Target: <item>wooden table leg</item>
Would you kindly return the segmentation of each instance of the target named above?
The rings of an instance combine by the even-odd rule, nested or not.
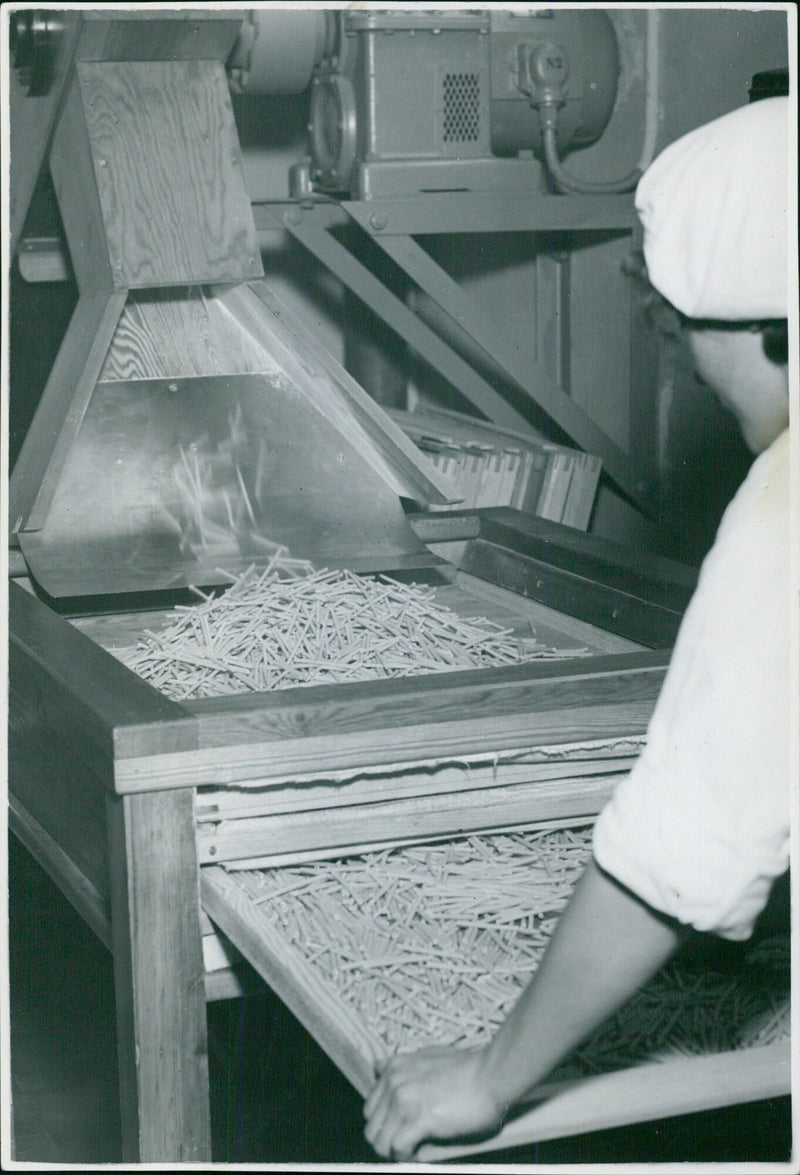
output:
[[[199,923],[197,863],[193,822],[193,797],[190,789],[109,798],[107,808],[112,935],[117,1014],[123,1156],[127,1162],[209,1162],[211,1157],[206,1010],[201,936]]]

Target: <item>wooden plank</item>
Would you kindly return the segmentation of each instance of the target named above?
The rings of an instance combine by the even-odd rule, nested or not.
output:
[[[115,787],[119,794],[199,785],[205,783],[237,783],[251,779],[284,779],[293,771],[309,777],[326,777],[331,770],[358,770],[372,766],[380,767],[421,760],[442,761],[551,744],[555,742],[584,741],[644,734],[658,693],[658,682],[649,696],[614,705],[555,709],[533,714],[502,715],[495,709],[501,698],[487,704],[494,717],[471,718],[469,714],[457,721],[402,726],[395,731],[386,727],[365,732],[262,742],[254,741],[254,731],[242,739],[230,737],[220,745],[179,754],[118,760],[115,766]]]
[[[97,186],[92,150],[87,130],[82,94],[78,78],[73,72],[61,114],[53,138],[49,159],[50,168],[69,249],[72,266],[81,295],[114,290],[124,284],[112,268]]]
[[[665,653],[656,652],[549,662],[530,662],[490,669],[443,673],[333,686],[308,686],[262,694],[251,694],[190,701],[182,704],[200,720],[200,748],[267,739],[274,741],[376,732],[390,738],[404,726],[436,725],[489,718],[501,721],[504,715],[516,723],[514,715],[535,717],[550,712],[576,710],[576,725],[580,725],[579,712],[596,706],[619,707],[654,700],[669,659]],[[580,737],[605,737],[600,733]],[[554,741],[580,741],[563,738]]]
[[[68,741],[47,728],[35,704],[20,698],[12,687],[9,698],[8,758],[8,780],[10,793],[48,835],[54,838],[72,864],[101,895],[107,891],[107,867],[102,797],[107,783],[85,762],[80,741]]]
[[[310,332],[263,281],[219,293],[220,301],[244,330],[248,332],[273,356],[301,394],[309,397],[314,403],[399,495],[424,502],[441,503],[453,500],[449,486],[412,442],[384,411],[314,339]]]
[[[100,8],[86,11],[77,57],[81,61],[217,60],[226,61],[247,15],[244,9],[231,9],[225,12],[194,9],[163,11],[148,9],[140,11],[116,11]]]
[[[606,774],[485,788],[330,808],[322,820],[317,812],[254,817],[198,826],[198,852],[201,865],[211,862],[230,862],[275,856],[286,858],[291,853],[323,848],[328,856],[359,845],[381,846],[399,840],[460,835],[469,832],[493,832],[556,819],[594,817],[608,801],[623,775]]]
[[[78,63],[77,70],[114,285],[131,287],[243,281],[263,274],[224,67],[221,62],[167,61],[125,62]]]
[[[577,1134],[785,1094],[790,1091],[791,1055],[788,1041],[772,1045],[692,1057],[675,1057],[575,1081],[544,1084],[536,1091],[537,1103],[513,1117],[493,1138],[471,1145],[425,1144],[415,1157],[424,1162],[444,1161],[467,1155],[484,1154],[535,1141]],[[372,1070],[379,1049],[355,1013],[324,986],[303,957],[276,931],[264,909],[249,899],[220,866],[206,866],[201,872],[202,904],[316,1039],[362,1095],[372,1086]]]
[[[298,969],[297,960],[301,959],[273,928],[269,919],[242,892],[219,866],[201,870],[201,901],[212,919],[231,939],[279,997],[316,1040],[361,1094],[365,1094],[374,1081],[374,1067],[379,1058],[369,1038],[357,1018],[338,1002],[334,1003],[329,993],[308,968]]]
[[[31,814],[19,800],[10,794],[8,802],[8,820],[10,830],[28,850],[84,920],[107,948],[111,947],[111,936],[108,901],[59,843]]]
[[[18,457],[9,484],[9,510],[10,530],[39,529],[43,526],[65,464],[89,402],[100,370],[125,302],[125,294],[100,292],[80,298]]]
[[[153,751],[182,751],[198,745],[196,723],[180,705],[168,699],[113,658],[24,589],[14,582],[9,584],[9,672],[16,691],[38,709],[44,729],[64,739],[67,744],[85,743],[85,759],[106,779],[115,757],[146,756]]]
[[[197,792],[196,817],[199,825],[252,817],[333,809],[350,805],[411,798],[509,786],[520,783],[563,781],[565,786],[582,777],[615,774],[630,770],[638,755],[632,753],[625,757],[539,762],[521,761],[450,764],[446,763],[424,769],[411,767],[407,770],[383,774],[365,773],[348,778],[316,782],[293,782],[278,786],[231,788],[210,788]]]
[[[661,686],[668,659],[663,653],[583,660],[581,664],[545,663],[326,687],[308,687],[265,694],[240,695],[182,703],[198,720],[198,750],[118,760],[115,769],[117,791],[124,793],[152,788],[284,778],[289,774],[327,777],[330,771],[426,760],[443,761],[540,746],[644,734]]]
[[[121,317],[99,377],[100,381],[135,380],[212,375],[275,373],[275,361],[225,312],[216,298],[199,286],[191,289],[132,291]]]
[[[107,799],[111,896],[111,916],[117,1015],[123,1155],[125,1162],[210,1162],[211,1150],[204,974],[198,907],[191,792]]]
[[[789,1041],[779,1041],[771,1045],[690,1058],[674,1058],[585,1079],[553,1091],[543,1102],[513,1118],[491,1139],[472,1145],[423,1144],[416,1157],[421,1162],[441,1162],[472,1155],[485,1154],[538,1141],[565,1137],[786,1095],[791,1090],[791,1054]]]
[[[545,558],[533,558],[482,539],[468,541],[459,565],[470,574],[487,579],[512,591],[546,604],[557,610],[580,618],[652,648],[672,648],[683,616],[683,608],[677,609],[643,598],[634,585],[628,590],[598,583],[554,565]]]

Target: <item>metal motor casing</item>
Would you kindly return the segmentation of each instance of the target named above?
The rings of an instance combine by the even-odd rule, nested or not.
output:
[[[380,176],[382,195],[437,190],[497,188],[511,177],[506,157],[542,150],[539,112],[518,85],[520,48],[543,44],[557,49],[568,61],[567,77],[559,96],[559,150],[591,144],[602,134],[610,117],[616,96],[619,61],[615,33],[607,14],[591,10],[544,10],[532,13],[469,11],[454,13],[428,10],[423,12],[341,12],[323,58],[313,72],[310,110],[311,174],[316,188],[368,197]]]

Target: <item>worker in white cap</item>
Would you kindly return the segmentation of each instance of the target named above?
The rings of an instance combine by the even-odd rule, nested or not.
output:
[[[559,1062],[654,974],[690,931],[706,931],[731,940],[748,939],[776,878],[788,869],[790,809],[790,667],[788,286],[788,99],[776,98],[751,104],[689,134],[664,150],[639,183],[635,202],[644,226],[644,250],[650,281],[683,315],[698,373],[738,418],[747,445],[759,455],[724,516],[681,627],[664,685],[649,727],[646,748],[597,821],[592,861],[561,919],[538,971],[491,1043],[478,1049],[429,1048],[390,1060],[365,1103],[366,1137],[382,1156],[409,1159],[422,1142],[497,1131],[510,1107],[525,1099]]]

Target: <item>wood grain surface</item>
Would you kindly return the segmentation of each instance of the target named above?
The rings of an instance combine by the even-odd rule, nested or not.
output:
[[[567,669],[561,664],[536,664],[325,687],[313,687],[185,702],[183,706],[197,717],[199,746],[181,753],[118,759],[115,765],[116,788],[121,793],[213,783],[222,785],[247,780],[285,779],[290,774],[326,777],[330,771],[494,754],[500,751],[641,735],[645,731],[663,680],[668,658],[659,652],[598,658]]]
[[[201,749],[263,740],[276,741],[354,735],[371,731],[384,732],[389,740],[405,726],[436,726],[489,718],[501,725],[550,713],[574,711],[579,726],[579,712],[605,706],[624,717],[624,706],[655,700],[666,668],[666,656],[645,653],[557,662],[531,662],[494,669],[461,671],[332,686],[313,686],[277,691],[270,694],[250,694],[189,701],[183,704],[198,717]],[[606,737],[600,731],[590,737]]]
[[[96,181],[92,148],[87,128],[82,94],[77,76],[73,73],[53,138],[49,158],[50,169],[74,272],[81,295],[119,288],[124,284],[111,267],[103,215]]]
[[[198,908],[197,873],[190,791],[108,799],[106,807],[109,847],[112,928],[123,1147],[126,1162],[209,1162],[211,1155],[207,1039],[203,958]]]
[[[444,503],[453,500],[452,488],[388,415],[313,337],[308,330],[263,281],[221,292],[220,300],[239,324],[267,349],[300,393],[310,398],[315,405],[381,474],[399,496],[430,503]]]
[[[159,12],[148,7],[141,11],[87,10],[77,55],[81,61],[141,61],[191,59],[225,61],[230,53],[246,14],[245,10],[209,11],[200,8]]]
[[[104,381],[212,375],[274,373],[278,368],[270,355],[224,311],[218,300],[200,286],[132,292],[121,317],[99,378]]]
[[[406,770],[362,773],[347,778],[316,781],[293,781],[285,784],[259,787],[256,782],[244,787],[198,789],[195,816],[199,824],[289,813],[327,811],[352,804],[470,791],[476,788],[501,788],[520,783],[565,780],[567,786],[585,776],[610,775],[628,771],[635,761],[639,749],[636,745],[627,756],[604,756],[599,744],[597,750],[586,750],[583,758],[561,758],[555,755],[547,762],[535,762],[526,757],[518,761],[443,763],[426,767],[410,766]]]
[[[356,1016],[332,996],[306,965],[304,961],[273,928],[270,920],[241,890],[220,867],[211,867],[201,871],[201,900],[212,919],[241,950],[260,974],[359,1091],[364,1095],[372,1084],[375,1062],[380,1059],[373,1043]]]
[[[188,749],[196,744],[195,723],[181,706],[164,697],[15,582],[9,584],[9,672],[12,685],[22,699],[37,708],[45,731],[79,748],[80,754],[104,779],[109,779],[115,757],[159,751]]]
[[[553,819],[594,817],[602,809],[622,776],[596,775],[569,780],[537,781],[498,787],[342,806],[329,809],[322,820],[318,813],[297,813],[224,821],[217,825],[202,824],[198,828],[198,851],[200,863],[248,861],[266,864],[279,857],[284,865],[295,852],[307,860],[310,850],[322,850],[319,856],[334,856],[360,845],[380,846],[447,835],[517,829]]]
[[[206,281],[241,281],[263,274],[224,68],[221,62],[153,61],[147,62],[84,62],[76,66],[114,286],[126,287],[191,284]]]

